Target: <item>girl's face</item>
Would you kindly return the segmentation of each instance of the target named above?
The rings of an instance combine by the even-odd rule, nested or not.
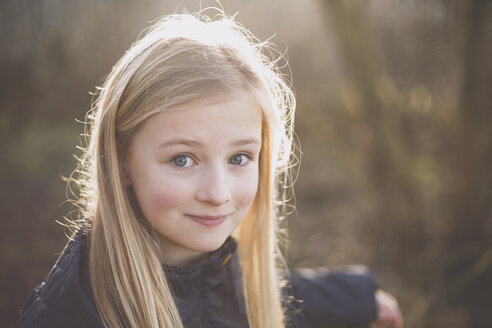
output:
[[[163,263],[183,267],[191,264],[205,254],[219,248],[246,216],[256,195],[258,184],[258,162],[261,145],[261,133],[262,119],[261,110],[246,93],[238,93],[217,102],[208,101],[157,114],[149,118],[131,141],[125,167],[130,183],[133,187],[139,205],[146,219],[160,234],[160,241],[164,256]]]

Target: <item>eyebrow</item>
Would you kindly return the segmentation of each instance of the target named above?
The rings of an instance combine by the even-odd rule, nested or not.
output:
[[[179,138],[175,138],[164,142],[159,145],[159,148],[163,148],[178,145],[184,145],[192,147],[201,146],[204,144],[198,140],[193,139]],[[242,139],[236,140],[231,143],[231,145],[238,146],[243,146],[251,144],[256,144],[261,145],[261,141],[259,139],[255,138],[245,138],[247,139]]]
[[[176,139],[171,139],[160,144],[158,148],[162,148],[177,145],[187,145],[191,147],[194,146],[200,146],[202,143],[196,140],[191,139],[179,138],[174,138]]]
[[[250,138],[246,139],[241,139],[233,142],[232,144],[236,146],[242,146],[252,144],[256,144],[261,145],[261,141],[259,139],[255,138]]]

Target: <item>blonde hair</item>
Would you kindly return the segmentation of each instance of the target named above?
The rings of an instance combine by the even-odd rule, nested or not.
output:
[[[283,199],[279,188],[280,178],[285,178],[291,150],[294,98],[291,90],[277,70],[275,61],[263,53],[269,44],[259,42],[252,34],[219,10],[213,20],[202,13],[171,15],[160,19],[135,43],[116,64],[102,87],[89,115],[89,142],[78,168],[78,178],[73,178],[79,188],[82,219],[78,224],[90,230],[90,278],[98,311],[106,327],[183,327],[162,267],[159,247],[155,233],[139,212],[135,201],[125,184],[122,164],[130,141],[145,120],[156,113],[176,108],[187,103],[213,96],[223,96],[236,91],[247,91],[258,103],[263,111],[262,145],[260,156],[258,192],[249,213],[237,230],[238,246],[248,318],[251,327],[284,327],[285,315],[282,307],[280,279],[276,268],[284,262],[277,246],[279,212]]]

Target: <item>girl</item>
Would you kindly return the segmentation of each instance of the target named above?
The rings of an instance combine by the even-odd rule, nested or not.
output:
[[[215,21],[203,15],[169,15],[160,20],[128,50],[115,66],[101,89],[95,105],[89,115],[89,143],[73,181],[78,185],[81,219],[75,223],[73,237],[44,283],[35,290],[22,312],[21,323],[23,327],[282,327],[308,320],[324,323],[331,318],[313,306],[305,308],[306,318],[295,315],[296,303],[288,301],[287,277],[278,245],[278,222],[284,200],[285,185],[292,145],[294,96],[264,52],[267,43],[260,43],[246,30],[223,14]],[[342,293],[337,304],[358,304],[350,314],[367,323],[376,318],[374,284],[369,275],[345,275],[336,276],[352,286]],[[312,279],[293,278],[292,283],[296,298],[305,299],[307,306],[313,298],[328,307],[335,292],[329,275],[319,275]]]

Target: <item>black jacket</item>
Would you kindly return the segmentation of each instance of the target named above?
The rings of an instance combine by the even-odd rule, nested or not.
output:
[[[184,327],[248,327],[241,282],[241,276],[236,249],[238,244],[230,237],[222,247],[211,253],[207,259],[187,270],[164,266]],[[373,277],[369,272],[343,272],[303,270],[291,274],[291,291],[297,301],[290,299],[286,304],[290,326],[310,327],[340,324],[351,326],[365,326],[376,318],[376,306],[374,298],[375,284]],[[79,233],[66,249],[44,282],[33,291],[21,313],[21,327],[103,327],[96,309],[89,278],[87,237]],[[290,294],[286,288],[285,293]]]

